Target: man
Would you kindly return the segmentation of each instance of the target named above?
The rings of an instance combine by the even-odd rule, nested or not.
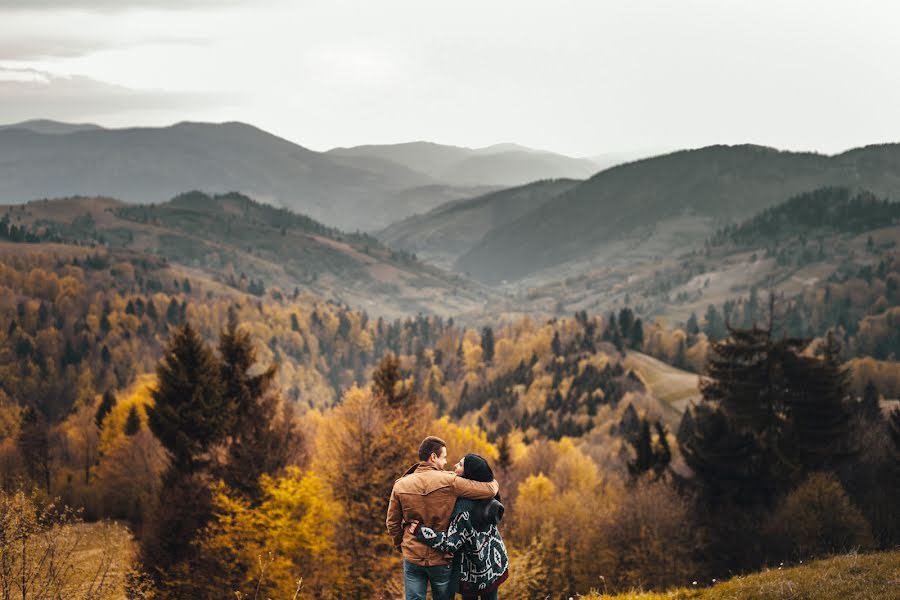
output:
[[[421,444],[418,451],[419,462],[394,484],[389,504],[386,523],[394,545],[400,548],[403,557],[405,600],[425,600],[427,584],[431,582],[433,600],[453,600],[450,582],[452,555],[438,551],[419,541],[416,536],[408,531],[408,524],[416,520],[435,530],[447,531],[457,497],[462,497],[479,500],[493,498],[500,489],[496,480],[486,483],[463,478],[444,470],[447,460],[446,443],[438,437],[428,436]]]

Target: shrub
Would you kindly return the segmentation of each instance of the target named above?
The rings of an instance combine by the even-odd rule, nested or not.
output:
[[[874,544],[870,526],[858,508],[852,504],[845,491],[834,475],[820,472],[812,475],[784,499],[764,525],[763,533],[770,555],[777,560],[820,556],[852,549],[870,549]]]

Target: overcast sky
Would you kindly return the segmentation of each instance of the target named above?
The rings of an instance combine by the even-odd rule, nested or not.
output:
[[[111,126],[164,125],[183,120],[243,120],[315,150],[348,145],[424,140],[468,146],[513,142],[574,155],[750,142],[783,148],[837,152],[853,146],[900,140],[900,7],[897,1],[642,1],[354,0],[245,2],[216,0],[0,0],[0,123],[41,117]]]

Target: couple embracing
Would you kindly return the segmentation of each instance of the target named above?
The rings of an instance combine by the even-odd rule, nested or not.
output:
[[[444,470],[447,462],[447,448],[444,440],[430,435],[421,444],[418,451],[419,463],[415,464],[394,484],[387,513],[387,528],[395,546],[401,550],[403,557],[405,600],[425,600],[427,586],[430,581],[433,600],[451,600],[457,591],[466,599],[496,600],[498,586],[508,578],[508,556],[497,527],[504,510],[500,502],[499,487],[486,460],[477,454],[467,454],[456,464],[454,472]]]

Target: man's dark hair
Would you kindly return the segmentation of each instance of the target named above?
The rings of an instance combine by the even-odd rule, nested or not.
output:
[[[440,456],[441,452],[441,448],[446,447],[446,443],[440,438],[433,436],[427,436],[420,445],[418,451],[418,457],[421,461],[425,461],[429,460],[431,454],[434,453]]]

